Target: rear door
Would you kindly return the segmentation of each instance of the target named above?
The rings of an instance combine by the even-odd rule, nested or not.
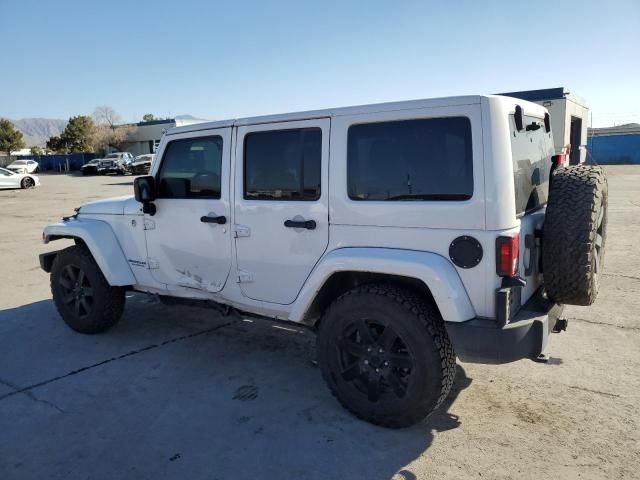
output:
[[[529,298],[541,285],[540,266],[540,241],[536,237],[536,230],[541,229],[544,218],[544,207],[547,202],[551,167],[554,150],[552,134],[545,130],[543,118],[524,114],[524,126],[538,125],[538,128],[532,127],[518,131],[515,125],[514,115],[510,116],[509,122],[514,176],[516,214],[520,221],[520,264],[519,273],[528,283],[522,288],[521,301],[523,305]]]
[[[310,120],[246,126],[238,127],[237,134],[235,189],[235,221],[238,279],[243,294],[252,299],[281,304],[289,304],[294,301],[307,277],[326,249],[328,242],[328,166],[330,119],[324,118]]]
[[[154,279],[171,287],[182,287],[211,292],[219,292],[224,286],[230,270],[231,258],[231,236],[229,226],[230,207],[229,194],[231,128],[222,128],[169,136],[163,151],[155,178],[157,187],[156,212],[154,216],[145,215],[145,226],[149,267]]]

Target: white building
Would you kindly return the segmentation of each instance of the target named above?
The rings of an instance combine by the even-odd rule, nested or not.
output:
[[[584,100],[568,91],[563,87],[557,88],[503,93],[499,94],[533,102],[545,106],[549,112],[556,153],[565,153],[570,150],[569,164],[576,164],[585,162],[587,153],[587,135],[589,111]]]

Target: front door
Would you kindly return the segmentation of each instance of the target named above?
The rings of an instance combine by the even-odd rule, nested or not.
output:
[[[328,166],[330,119],[325,119],[266,124],[238,127],[237,134],[235,189],[235,220],[238,279],[243,294],[251,299],[288,305],[294,301],[309,274],[328,246]]]
[[[8,187],[19,188],[20,184],[17,180],[15,174],[11,171],[0,168],[0,188],[4,188]]]
[[[155,177],[157,189],[156,214],[144,216],[149,267],[154,278],[170,287],[184,287],[210,292],[219,292],[223,287],[229,274],[231,261],[231,238],[229,222],[230,209],[229,194],[231,128],[222,128],[167,136]]]

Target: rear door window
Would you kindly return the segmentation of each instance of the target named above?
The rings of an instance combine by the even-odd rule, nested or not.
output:
[[[543,119],[524,115],[524,130],[516,131],[514,116],[510,115],[511,142],[514,178],[516,214],[521,215],[539,208],[547,203],[551,165],[551,158],[554,153],[553,141],[550,133],[546,132]],[[527,126],[535,124],[540,126],[536,129],[525,130]]]
[[[384,201],[405,200],[409,201],[468,200],[473,196],[473,180],[471,122],[467,117],[447,117],[362,124],[350,126],[348,133],[347,182],[349,199],[361,201]]]
[[[320,178],[321,174],[322,136],[321,128],[309,128],[258,132],[246,134],[244,144],[244,198],[249,200],[308,201],[317,201],[320,197],[321,191]]]

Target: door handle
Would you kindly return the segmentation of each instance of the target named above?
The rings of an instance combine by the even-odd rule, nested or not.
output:
[[[300,221],[294,220],[287,220],[284,222],[284,226],[290,228],[302,228],[310,230],[314,230],[316,228],[316,224],[315,220],[304,220]]]
[[[226,220],[227,221],[225,216],[202,216],[200,219],[201,222],[205,223],[226,224]]]

